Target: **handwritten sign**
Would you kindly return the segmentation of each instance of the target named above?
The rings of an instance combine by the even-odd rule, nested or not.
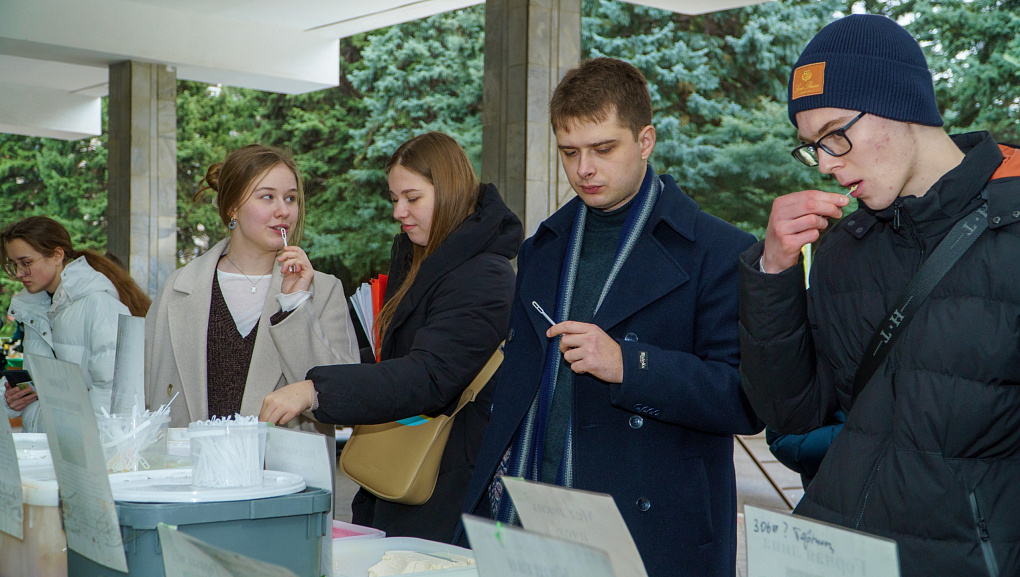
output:
[[[565,577],[616,577],[610,559],[605,551],[573,542],[528,532],[517,528],[500,525],[489,520],[463,514],[463,523],[474,553],[480,577],[532,577],[536,576]]]
[[[268,431],[266,443],[265,466],[266,470],[294,473],[302,476],[307,487],[317,487],[332,493],[334,482],[333,476],[335,468],[330,457],[331,452],[335,456],[335,438],[326,437],[320,434],[272,426]],[[323,575],[333,575],[332,546],[331,532],[322,541],[320,560],[320,570]],[[328,527],[332,527],[333,521],[332,514],[333,508],[330,506]]]
[[[745,505],[744,510],[749,577],[769,577],[777,575],[809,575],[814,577],[898,577],[900,573],[897,546],[894,541],[793,515]]]
[[[19,468],[16,449],[13,438],[13,431],[8,419],[5,415],[0,417],[0,530],[19,539],[23,539],[23,499]]]
[[[286,568],[262,561],[255,560],[245,556],[210,545],[162,523],[157,526],[162,552],[165,577],[233,577],[241,575],[248,577],[297,577],[294,573]]]
[[[611,495],[571,489],[514,478],[502,477],[503,482],[514,503],[522,524],[528,531],[572,541],[607,551],[616,575],[632,577],[643,577],[647,575],[643,562],[631,535]]]
[[[113,501],[97,424],[82,371],[78,365],[50,358],[26,354],[36,382],[44,424],[57,478],[68,547],[94,562],[125,573],[128,571],[117,512]]]

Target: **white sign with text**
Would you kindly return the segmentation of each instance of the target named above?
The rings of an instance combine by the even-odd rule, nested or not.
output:
[[[617,577],[607,553],[603,550],[569,541],[550,537],[495,523],[490,520],[463,514],[463,524],[474,554],[479,577],[525,577],[544,576],[567,577]]]
[[[19,468],[16,449],[13,438],[13,431],[9,421],[4,415],[0,420],[0,530],[19,539],[23,539],[23,499]]]
[[[522,526],[529,531],[572,541],[607,551],[617,575],[632,577],[646,577],[647,573],[635,543],[611,495],[566,488],[514,478],[501,477],[520,517]]]
[[[749,577],[795,576],[812,577],[896,577],[900,575],[897,545],[894,541],[789,514],[745,505],[744,512]]]
[[[130,415],[135,407],[141,412],[145,410],[144,372],[145,317],[136,317],[122,314],[118,318],[118,326],[114,376],[113,376],[110,412],[120,415]]]
[[[272,426],[268,431],[266,443],[265,464],[266,470],[286,472],[301,475],[307,487],[321,488],[332,493],[333,487],[333,467],[329,452],[335,450],[335,441],[320,434]],[[329,576],[333,574],[332,549],[333,506],[328,513],[330,531],[322,540],[322,547],[320,561],[320,570],[323,575]]]
[[[162,554],[165,577],[236,577],[242,575],[246,577],[297,577],[293,572],[283,567],[247,557],[240,554],[213,546],[161,523],[157,527]]]
[[[105,458],[100,442],[98,427],[80,365],[35,355],[25,355],[30,362],[40,402],[43,420],[58,482],[62,513],[68,548],[97,563],[124,573],[128,571],[118,516],[112,496]]]

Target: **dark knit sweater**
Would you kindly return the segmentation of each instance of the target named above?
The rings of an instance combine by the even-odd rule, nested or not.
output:
[[[621,231],[633,202],[633,198],[627,204],[613,211],[602,211],[589,208],[587,215],[570,308],[566,319],[590,324],[594,316],[596,306],[615,259]],[[572,402],[574,374],[569,363],[564,361],[560,364],[547,423],[540,478],[545,483],[556,484],[563,455]]]
[[[240,411],[248,371],[258,332],[258,322],[246,337],[239,334],[237,326],[225,301],[216,275],[214,273],[210,308],[207,341],[207,393],[209,417],[229,417]]]

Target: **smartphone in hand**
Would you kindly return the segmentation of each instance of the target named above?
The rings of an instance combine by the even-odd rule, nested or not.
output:
[[[3,375],[7,380],[7,386],[10,388],[16,386],[21,389],[34,388],[32,385],[32,378],[27,370],[16,369],[14,370],[4,370]]]

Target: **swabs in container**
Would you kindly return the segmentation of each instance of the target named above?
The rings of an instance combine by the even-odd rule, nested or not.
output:
[[[247,487],[261,485],[263,476],[263,455],[265,423],[259,423],[256,416],[242,416],[238,414],[231,418],[216,418],[205,421],[194,422],[189,425],[188,436],[191,440],[192,472],[192,484],[196,486],[221,488],[228,487]]]
[[[169,421],[170,405],[177,395],[153,413],[148,410],[140,412],[137,403],[132,407],[131,415],[110,414],[102,407],[103,418],[98,420],[100,439],[107,462],[107,470],[113,472],[137,471],[140,466],[145,469],[149,469],[151,465],[141,454],[165,437],[164,427]]]

